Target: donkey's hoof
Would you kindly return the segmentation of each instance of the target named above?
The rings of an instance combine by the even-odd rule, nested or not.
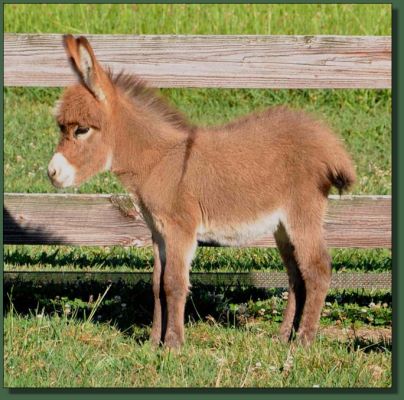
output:
[[[314,330],[311,331],[307,330],[302,330],[297,333],[297,342],[303,346],[306,347],[310,346],[314,341],[316,335],[316,331]]]
[[[174,333],[175,332],[167,332],[167,333],[164,339],[164,346],[171,349],[178,350],[181,348],[184,342],[184,338],[179,335]]]
[[[152,346],[152,347],[156,348],[160,346],[162,344],[161,340],[161,336],[160,333],[157,333],[152,331],[149,339]]]
[[[290,340],[290,335],[289,333],[279,332],[277,336],[280,342],[284,343],[288,343]]]
[[[280,331],[279,329],[278,337],[280,341],[284,343],[288,343],[291,339],[291,329],[283,328],[281,325]]]

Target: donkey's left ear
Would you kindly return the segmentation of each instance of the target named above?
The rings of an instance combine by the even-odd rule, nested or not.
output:
[[[82,36],[76,39],[71,35],[65,35],[63,38],[65,48],[71,60],[74,69],[83,83],[94,95],[99,101],[106,101],[109,83],[109,79],[107,75],[96,59],[94,52],[90,44],[86,38]]]

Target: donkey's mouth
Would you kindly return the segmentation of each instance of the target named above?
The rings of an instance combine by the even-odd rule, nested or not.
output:
[[[66,188],[74,186],[75,182],[74,175],[68,175],[60,174],[57,176],[52,176],[51,172],[48,169],[48,176],[52,184],[55,188]]]
[[[56,188],[60,189],[64,188],[68,188],[74,186],[73,184],[65,183],[66,182],[61,182],[54,180],[50,178],[52,185]]]

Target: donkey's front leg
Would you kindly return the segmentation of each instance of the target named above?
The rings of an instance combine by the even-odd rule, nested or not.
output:
[[[189,274],[190,264],[195,253],[197,243],[194,235],[180,234],[177,229],[174,234],[165,242],[166,262],[163,279],[165,296],[167,307],[167,324],[164,337],[164,344],[169,347],[174,348],[178,348],[184,343],[184,315],[186,299],[190,287],[189,280]]]
[[[162,283],[165,264],[165,259],[164,248],[162,240],[158,241],[153,237],[154,266],[153,271],[153,285],[154,303],[153,324],[150,339],[153,345],[158,346],[162,342],[163,328],[166,324],[166,301]]]

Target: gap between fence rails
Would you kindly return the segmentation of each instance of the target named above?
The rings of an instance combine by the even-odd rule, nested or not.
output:
[[[18,282],[29,282],[49,284],[77,283],[78,284],[95,282],[108,284],[111,283],[123,282],[127,285],[143,282],[150,284],[152,280],[152,272],[75,272],[71,271],[65,272],[60,272],[56,271],[48,272],[6,271],[4,274],[4,282],[12,284]],[[243,286],[267,289],[280,288],[288,288],[288,282],[287,275],[283,272],[273,271],[271,272],[191,272],[190,276],[191,284],[195,285],[200,284],[204,285],[225,286]],[[345,273],[333,273],[331,283],[330,289],[368,289],[391,290],[391,272],[374,273],[372,272],[360,273]]]

